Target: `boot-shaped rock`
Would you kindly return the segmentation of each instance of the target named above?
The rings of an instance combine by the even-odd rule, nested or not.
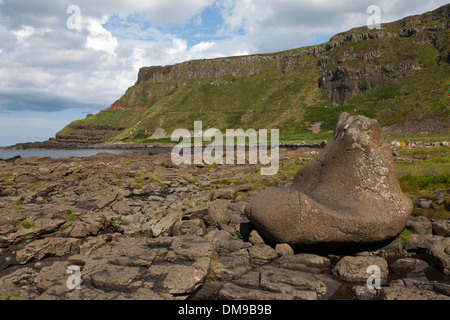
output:
[[[292,186],[288,188],[277,187],[264,190],[251,199],[245,210],[247,217],[257,230],[270,241],[276,243],[286,243],[296,246],[340,247],[378,243],[394,238],[405,228],[407,220],[413,209],[411,200],[402,193],[398,181],[391,150],[385,142],[378,122],[363,116],[353,116],[344,112],[339,118],[333,139],[318,156],[300,169],[295,176]]]

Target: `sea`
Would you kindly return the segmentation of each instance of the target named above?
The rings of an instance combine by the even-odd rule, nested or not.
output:
[[[169,152],[167,148],[150,148],[148,149],[129,149],[125,150],[115,149],[88,149],[66,150],[52,149],[22,150],[0,150],[0,159],[6,160],[18,156],[25,158],[36,156],[41,157],[61,158],[76,157],[88,157],[96,155],[103,152],[103,153],[118,154],[125,152],[134,152],[138,153],[153,154]]]

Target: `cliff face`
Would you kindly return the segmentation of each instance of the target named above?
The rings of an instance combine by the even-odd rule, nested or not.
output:
[[[392,54],[397,44],[402,42],[402,38],[411,38],[411,45],[421,44],[431,44],[439,50],[440,54],[436,62],[441,64],[449,62],[448,36],[450,4],[433,11],[419,16],[408,17],[396,22],[382,25],[382,29],[377,31],[370,31],[366,28],[357,28],[345,33],[337,34],[326,45],[326,49],[321,58],[319,66],[323,71],[318,84],[321,90],[330,97],[335,105],[340,105],[346,100],[361,92],[366,92],[380,86],[390,86],[405,80],[413,75],[421,68],[419,60],[411,56],[401,60],[401,56]],[[358,42],[365,42],[366,44],[360,52],[352,52]],[[377,41],[384,43],[389,42],[392,46],[385,48],[376,45]],[[382,56],[387,56],[391,58],[387,64],[380,63]],[[347,63],[348,59],[354,62],[351,66]],[[346,46],[348,50],[339,50]],[[337,56],[335,51],[341,51]]]
[[[408,63],[404,63],[399,65],[377,66],[370,68],[366,68],[362,70],[356,69],[352,69],[345,67],[338,67],[332,70],[324,71],[320,76],[318,84],[322,92],[329,96],[335,105],[340,105],[350,98],[361,92],[366,92],[379,86],[390,86],[406,79],[415,73],[416,70],[420,70],[419,66],[412,65]]]
[[[73,132],[76,132],[76,134],[67,135],[57,134],[56,136],[56,140],[63,143],[88,144],[95,144],[104,142],[109,135],[114,134],[121,131],[125,129],[125,127],[121,127],[114,125],[102,124],[104,125],[91,125],[75,124],[71,124],[66,127]]]
[[[158,126],[169,132],[175,128],[186,127],[195,120],[202,120],[207,126],[221,129],[242,127],[265,128],[277,127],[288,133],[308,131],[312,123],[322,124],[319,130],[331,130],[339,113],[331,106],[340,107],[348,111],[355,109],[348,104],[359,103],[358,111],[377,119],[381,125],[391,125],[404,121],[413,121],[432,116],[443,118],[448,114],[446,84],[450,75],[449,4],[431,12],[382,25],[381,30],[370,30],[365,26],[332,36],[329,42],[315,46],[268,54],[190,61],[168,66],[141,67],[135,84],[127,90],[125,94],[108,108],[96,115],[75,122],[63,129],[56,137],[61,141],[121,141],[130,142],[132,137],[150,135]],[[110,127],[97,127],[105,124]]]
[[[171,88],[177,88],[195,79],[216,78],[231,75],[235,77],[251,76],[264,70],[264,66],[252,69],[248,73],[237,72],[238,66],[261,63],[273,60],[278,60],[277,70],[286,73],[291,71],[292,60],[305,55],[310,55],[319,58],[318,68],[321,72],[318,83],[320,90],[330,98],[335,105],[340,105],[346,100],[361,92],[366,92],[380,86],[389,86],[405,80],[422,68],[419,63],[413,59],[404,60],[393,57],[392,62],[387,64],[376,61],[379,57],[391,55],[389,51],[395,48],[377,48],[375,43],[373,50],[364,50],[360,52],[348,52],[342,48],[348,46],[353,50],[352,44],[360,42],[373,43],[378,39],[410,38],[415,36],[412,43],[431,44],[441,51],[438,63],[448,63],[450,58],[448,46],[449,13],[450,4],[433,11],[421,15],[409,17],[389,24],[383,24],[381,30],[370,30],[366,27],[355,28],[347,32],[338,34],[331,38],[329,42],[323,45],[293,53],[288,52],[270,55],[256,55],[241,57],[190,61],[170,66],[160,66],[144,67],[140,69],[136,85],[146,82],[180,82]],[[351,67],[345,61],[353,61]],[[395,47],[395,39],[391,44]]]
[[[231,75],[237,78],[246,77],[258,74],[263,71],[269,70],[271,66],[263,63],[271,61],[277,61],[277,65],[276,69],[278,72],[285,73],[292,71],[291,64],[293,60],[307,55],[319,57],[324,50],[322,46],[318,46],[310,49],[305,49],[294,53],[284,52],[266,55],[254,55],[239,57],[222,58],[205,60],[197,60],[189,61],[174,65],[164,67],[160,66],[144,67],[140,69],[137,81],[135,85],[146,82],[162,82],[183,81],[190,81],[198,79],[218,78]],[[256,65],[255,67],[245,71],[239,69],[240,66]]]

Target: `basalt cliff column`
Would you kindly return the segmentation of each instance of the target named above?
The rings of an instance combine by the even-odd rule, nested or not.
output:
[[[287,243],[295,246],[330,247],[340,247],[372,244],[391,239],[396,236],[405,228],[407,220],[412,211],[412,201],[402,193],[398,181],[390,148],[385,142],[378,122],[363,116],[353,116],[344,112],[339,118],[333,139],[319,155],[316,159],[312,160],[298,171],[292,185],[288,188],[276,187],[267,189],[252,198],[246,209],[246,215],[259,232],[269,240],[276,243]]]

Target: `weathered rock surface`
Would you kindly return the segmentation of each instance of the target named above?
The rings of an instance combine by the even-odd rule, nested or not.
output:
[[[294,255],[284,256],[277,260],[277,265],[278,265],[285,269],[295,270],[300,271],[317,274],[323,273],[331,263],[330,259],[325,257],[313,254],[304,253],[300,253]]]
[[[103,298],[105,294],[107,298],[119,297],[140,298],[142,293],[147,292],[146,298],[157,299],[169,298],[173,295],[186,295],[195,291],[204,282],[214,252],[212,243],[200,237],[191,236],[150,239],[116,238],[110,236],[103,241],[87,240],[96,242],[96,246],[88,250],[82,250],[83,253],[69,257],[67,261],[57,261],[41,269],[34,281],[30,281],[28,285],[30,292],[34,289],[38,292],[21,298],[66,299],[74,299]],[[71,265],[78,265],[82,270],[82,289],[77,296],[66,286],[67,268]],[[0,279],[0,283],[10,286],[7,292],[11,293],[21,289],[17,285],[17,280],[10,282],[10,276]],[[158,288],[158,293],[151,290]],[[44,257],[37,256],[38,261]],[[115,295],[107,295],[113,291]],[[63,253],[70,254],[65,249]]]
[[[380,271],[380,276],[381,284],[385,284],[387,281],[389,273],[387,261],[383,258],[379,257],[367,256],[358,256],[354,257],[350,256],[346,256],[338,262],[333,270],[333,274],[343,280],[351,282],[366,282],[369,277],[371,276],[373,271],[370,271],[369,267],[374,266],[378,267]]]
[[[443,239],[442,237],[430,234],[411,234],[409,238],[409,242],[406,246],[406,249],[411,252],[421,253],[425,253],[433,244]]]
[[[354,69],[340,66],[332,70],[327,70],[322,73],[319,79],[319,87],[324,94],[328,95],[335,105],[340,105],[344,102],[358,93],[362,92],[366,92],[380,85],[389,86],[405,80],[415,74],[421,68],[415,65],[403,63],[399,65],[377,66],[373,68],[367,68],[363,70]]]
[[[334,255],[326,253],[303,252],[286,244],[274,244],[256,230],[246,217],[244,208],[251,199],[261,192],[259,187],[288,184],[293,175],[257,176],[259,166],[172,166],[169,154],[152,155],[124,153],[120,155],[100,154],[94,157],[58,159],[32,157],[0,162],[0,299],[27,299],[103,300],[126,299],[166,300],[197,299],[304,299],[309,300],[332,299],[403,299],[414,297],[443,300],[449,297],[450,277],[444,274],[446,256],[444,243],[436,245],[447,238],[444,234],[411,234],[409,243],[403,246],[398,236],[393,242],[355,255],[368,263],[353,262],[342,268],[355,254]],[[364,284],[350,283],[332,273],[338,267],[356,276],[369,263],[381,264],[387,260],[393,278],[402,278],[401,282],[383,283],[381,290],[370,291]],[[297,165],[297,159],[310,159],[317,151],[300,147],[290,150],[280,150],[281,166]],[[80,289],[69,289],[68,284],[74,266],[80,268]],[[433,219],[433,231],[445,230],[446,221]],[[233,184],[220,184],[225,177],[233,177]],[[362,283],[371,274],[361,274]],[[421,224],[429,226],[429,221],[421,218]]]
[[[222,228],[226,226],[231,220],[232,217],[231,202],[223,199],[219,199],[214,201],[213,201],[209,207],[208,213],[210,224]]]
[[[413,258],[401,258],[396,261],[390,265],[393,271],[398,273],[401,274],[407,273],[418,274],[422,273],[425,269],[429,267],[428,263],[422,260]]]
[[[275,250],[278,254],[278,255],[282,256],[293,255],[294,253],[294,251],[290,245],[283,243],[281,244],[277,244],[275,248]]]
[[[433,233],[439,236],[448,237],[450,236],[450,221],[436,221],[432,223],[432,229]]]
[[[357,300],[378,300],[377,291],[376,289],[367,287],[368,286],[354,286],[350,291],[351,296]]]
[[[406,226],[412,229],[415,233],[420,234],[431,234],[432,232],[432,225],[431,221],[424,217],[420,216],[414,217],[416,216],[411,216],[407,222]]]
[[[430,261],[434,263],[443,269],[444,274],[450,275],[450,238],[447,237],[441,240],[435,242],[427,251],[427,256],[429,257]]]
[[[277,187],[266,189],[252,198],[246,210],[247,217],[260,233],[275,243],[286,243],[297,246],[361,245],[379,242],[395,237],[405,228],[407,220],[412,210],[412,201],[402,193],[398,183],[391,150],[385,143],[378,123],[363,116],[352,116],[344,112],[339,119],[333,139],[319,155],[299,170],[290,188]]]
[[[404,280],[399,280],[394,282],[388,286],[381,289],[379,297],[383,300],[450,300],[450,297],[433,291],[433,285],[429,283],[411,280],[412,281]]]
[[[219,293],[219,297],[223,299],[246,299],[277,300],[291,300],[295,299],[304,300],[320,300],[330,298],[337,290],[340,286],[339,282],[324,274],[318,275],[297,271],[289,270],[273,267],[262,267],[257,270],[247,273],[245,277],[242,277],[235,281],[226,284]]]

